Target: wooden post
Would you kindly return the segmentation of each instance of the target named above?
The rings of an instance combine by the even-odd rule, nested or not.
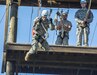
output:
[[[9,26],[10,24],[9,30],[7,42],[10,43],[16,42],[17,32],[17,18],[18,8],[18,4],[16,3],[11,2],[11,0],[7,0],[9,3],[10,1],[11,9],[10,18],[10,22]],[[14,61],[7,61],[6,66],[6,75],[14,75],[15,69],[15,63],[13,64]]]
[[[5,29],[4,34],[4,47],[5,45],[7,40],[8,29],[8,25],[9,21],[8,23],[9,19],[9,2],[10,1],[6,0],[6,12],[5,23],[5,27],[4,31]],[[5,46],[4,48],[5,51]]]
[[[10,61],[7,61],[6,66],[6,75],[14,75],[14,63]]]
[[[9,19],[9,2],[10,1],[6,0],[6,11],[5,22],[4,35],[4,46],[3,55],[2,68],[2,73],[4,73],[6,69],[6,44],[8,31],[8,25],[9,21],[8,23]]]
[[[11,6],[11,12],[10,21],[10,25],[9,29],[10,27],[8,35],[8,41],[6,42],[11,43],[16,42],[17,32],[17,18],[18,8],[18,4],[16,3],[12,3]]]

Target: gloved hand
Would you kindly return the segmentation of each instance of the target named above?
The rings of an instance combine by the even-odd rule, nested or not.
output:
[[[60,12],[58,10],[56,14],[59,16],[61,16]]]
[[[84,19],[84,24],[87,24],[87,19]]]
[[[32,35],[33,37],[36,33],[35,29],[33,27],[32,31]]]
[[[52,23],[52,18],[50,18],[50,22]]]
[[[57,30],[61,30],[62,26],[60,25],[59,24],[56,28]]]

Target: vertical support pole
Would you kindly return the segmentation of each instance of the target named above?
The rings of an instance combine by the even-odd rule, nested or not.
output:
[[[9,21],[8,23],[9,19],[9,0],[6,0],[6,12],[5,23],[5,27],[4,31],[5,29],[4,34],[4,46],[7,40],[8,29],[8,25]]]
[[[10,43],[16,42],[17,32],[17,18],[18,8],[18,4],[16,3],[12,3],[11,0],[7,0],[11,2],[10,5],[11,3],[11,9],[10,18],[10,22],[9,26],[10,24],[9,30],[7,42]],[[14,75],[15,69],[14,71],[15,67],[14,61],[8,61],[7,59],[6,68],[6,75]]]
[[[15,66],[14,68],[14,63],[10,61],[7,61],[6,66],[6,75],[14,75],[14,70]]]
[[[8,41],[6,42],[11,43],[16,42],[17,32],[17,18],[18,8],[18,4],[16,3],[12,3],[11,6],[11,14],[10,18],[11,16],[10,21],[10,26],[9,29],[10,27],[9,31],[8,36]]]
[[[18,75],[18,62],[16,62],[16,75]]]
[[[11,0],[6,0],[6,12],[5,21],[4,34],[4,46],[3,55],[2,68],[2,73],[5,72],[6,68],[6,45],[8,32],[8,25],[9,21],[8,23],[9,19],[9,1]]]

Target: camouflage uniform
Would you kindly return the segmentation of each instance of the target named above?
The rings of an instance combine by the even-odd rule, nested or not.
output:
[[[45,50],[49,50],[49,46],[46,40],[42,39],[46,37],[45,36],[46,33],[44,29],[41,24],[41,23],[38,22],[34,27],[34,28],[37,32],[35,36],[33,38],[33,44],[32,48],[29,52],[31,51],[31,53],[34,53],[37,49],[39,45],[38,46],[39,42],[41,45],[40,46]],[[42,21],[42,23],[44,26],[47,31],[49,27],[52,31],[54,29],[54,25],[47,19],[48,20]],[[32,49],[33,49],[33,50],[32,51]]]
[[[68,45],[69,33],[69,31],[65,30],[65,26],[67,26],[67,25],[72,27],[72,25],[70,21],[66,20],[62,20],[63,26],[63,31],[62,30],[62,26],[60,30],[59,28],[59,33],[57,37],[57,39],[55,43],[57,45]],[[58,24],[59,26],[61,23],[61,21],[59,21]],[[62,32],[63,32],[63,36],[62,37]]]
[[[35,53],[36,51],[37,53],[37,50],[39,47],[46,51],[48,51],[50,49],[48,43],[45,38],[45,36],[46,32],[48,29],[49,27],[51,30],[56,29],[53,27],[55,27],[51,21],[47,19],[44,21],[43,21],[41,17],[39,20],[39,17],[37,22],[36,23],[35,20],[34,21],[35,23],[34,24],[33,28],[36,32],[33,37],[32,42],[32,46],[28,52],[27,53],[25,57],[26,62],[27,61],[30,55]],[[40,21],[41,19],[41,23]],[[43,26],[42,27],[42,25],[43,25]],[[46,28],[46,31],[45,30]]]
[[[49,51],[49,46],[47,41],[45,40],[44,40],[46,32],[45,31],[46,28],[46,30],[48,30],[49,27],[52,31],[54,29],[54,25],[47,19],[44,21],[43,21],[40,23],[38,22],[35,24],[33,28],[34,28],[37,33],[36,33],[34,37],[33,35],[33,40],[32,47],[29,52],[29,53],[33,53],[32,54],[36,52],[38,47],[40,47],[47,51],[48,49]],[[45,27],[45,29],[42,27],[42,25],[40,24],[43,24],[44,28]],[[40,44],[40,45],[39,46],[39,44]]]
[[[89,9],[85,8],[82,8],[78,10],[75,14],[75,19],[77,23],[77,29],[76,33],[77,37],[77,46],[81,46],[82,44],[82,36],[84,38],[84,42],[83,40],[84,46],[88,46],[88,37],[90,30],[89,26],[93,19],[93,15],[91,11],[89,11],[88,17],[86,22],[88,23],[84,23],[84,24],[80,22],[83,22],[86,16],[87,10]]]

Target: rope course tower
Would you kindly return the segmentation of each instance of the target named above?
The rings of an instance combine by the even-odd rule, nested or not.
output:
[[[30,49],[31,45],[29,44],[24,44],[16,43],[17,31],[17,21],[18,7],[21,6],[39,6],[38,3],[39,0],[0,0],[0,4],[6,5],[6,15],[5,26],[4,43],[3,61],[2,66],[2,73],[6,72],[6,75],[18,75],[18,73],[33,73],[50,74],[60,74],[71,75],[97,75],[97,47],[85,47],[67,46],[62,46],[50,45],[50,49],[49,54],[44,51],[41,49],[38,50],[37,54],[33,54],[30,58],[30,60],[26,62],[24,59],[24,57],[27,51]],[[55,7],[64,8],[68,8],[68,4],[70,5],[69,8],[80,8],[79,3],[80,3],[79,0],[42,0],[42,6],[45,7]],[[93,9],[97,9],[97,1],[93,0],[92,0],[92,4],[91,8]],[[8,23],[10,27],[9,33],[8,30]],[[50,1],[52,1],[52,4],[50,4]],[[10,6],[10,11],[9,9]],[[9,20],[10,17],[10,22]],[[10,23],[7,22],[9,21]],[[10,16],[9,14],[10,12]]]

